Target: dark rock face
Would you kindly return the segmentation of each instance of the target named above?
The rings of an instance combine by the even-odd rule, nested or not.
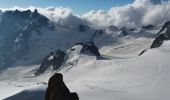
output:
[[[155,27],[152,25],[146,25],[148,26],[144,26],[141,28],[146,29],[153,29]]]
[[[78,30],[81,32],[86,32],[89,28],[90,30],[90,27],[85,25],[80,24]]]
[[[109,30],[114,31],[119,31],[119,29],[115,26],[112,25],[108,27]]]
[[[121,36],[125,36],[129,35],[128,29],[126,27],[122,27],[124,28],[121,28],[119,34],[117,35]]]
[[[82,53],[86,53],[89,52],[95,55],[96,56],[101,56],[99,50],[95,45],[94,42],[82,42],[80,43],[76,43],[76,45],[82,45],[82,48],[80,52]]]
[[[42,62],[40,67],[35,74],[35,75],[39,75],[45,72],[48,68],[48,67],[52,66],[54,71],[55,70],[56,70],[60,68],[64,61],[65,56],[66,54],[62,51],[59,50],[55,52],[52,52],[44,58],[43,62]]]
[[[161,46],[165,40],[170,40],[170,27],[166,27],[165,29],[166,29],[165,33],[163,33],[157,36],[153,42],[150,48],[156,48]],[[166,25],[168,24],[166,23],[165,23]],[[170,23],[169,22],[169,24],[170,24]]]
[[[164,34],[167,39],[170,40],[170,26],[168,27],[167,28],[167,29],[165,33]]]
[[[164,34],[161,34],[157,37],[156,37],[151,46],[150,49],[155,48],[157,48],[161,46],[165,40],[168,40],[167,36],[166,38]],[[140,56],[148,50],[146,49],[147,50],[143,50],[139,55]]]
[[[170,27],[170,21],[168,21],[165,23],[164,24],[159,32],[157,33],[158,35],[168,27]]]
[[[138,30],[135,28],[132,28],[128,30],[133,31]]]
[[[138,56],[140,56],[146,52],[148,50],[146,49],[142,51]]]
[[[150,48],[153,49],[151,48],[156,48],[160,47],[163,43],[163,41],[167,39],[164,35],[165,34],[162,34],[157,37],[155,39],[152,44]]]
[[[157,34],[158,35],[153,42],[150,48],[150,49],[155,48],[157,48],[161,46],[165,40],[170,40],[170,21],[167,22],[163,25],[161,29]],[[142,51],[139,55],[140,56],[141,55],[146,51],[148,50],[146,50]],[[160,33],[165,30],[166,29],[165,33]]]
[[[126,30],[122,30],[122,34],[125,36],[128,35],[128,31],[127,33]]]
[[[16,10],[14,11],[6,11],[2,14],[2,18],[0,24],[0,39],[1,37],[0,46],[0,66],[8,67],[12,66],[13,62],[15,62],[15,60],[20,60],[29,50],[29,40],[32,33],[34,30],[39,36],[41,33],[40,28],[43,27],[48,27],[48,25],[47,25],[49,21],[47,18],[40,14],[39,14],[37,10],[36,10],[33,12],[29,11],[31,10],[21,11]]]
[[[71,93],[65,84],[63,80],[63,75],[59,73],[55,73],[49,80],[48,84],[48,88],[47,88],[45,96],[45,100],[79,100],[78,94],[74,92],[75,93]]]
[[[163,43],[164,40],[170,40],[170,21],[169,21],[165,23],[162,28],[158,33],[158,35],[153,42],[150,48],[155,48],[160,47]],[[165,33],[160,34],[161,32],[165,30],[166,29]]]
[[[70,97],[71,99],[69,100],[79,100],[79,97],[77,93],[75,92],[71,93],[70,92]]]

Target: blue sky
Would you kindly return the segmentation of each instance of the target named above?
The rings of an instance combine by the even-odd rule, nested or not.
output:
[[[95,10],[102,9],[107,10],[112,7],[114,6],[123,5],[130,3],[131,3],[135,0],[0,0],[0,8],[10,8],[15,6],[24,7],[34,6],[37,7],[47,7],[51,6],[58,7],[66,7],[70,8],[77,13],[83,13],[87,12],[91,10]]]

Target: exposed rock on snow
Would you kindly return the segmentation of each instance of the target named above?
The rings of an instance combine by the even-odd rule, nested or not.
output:
[[[152,48],[157,48],[161,46],[165,40],[170,40],[170,21],[167,22],[162,26],[161,30],[157,33],[159,35],[155,39],[152,44],[151,44],[150,49],[152,49]],[[139,56],[141,55],[148,50],[147,49],[146,50],[144,50],[139,54]],[[164,31],[164,33],[161,33],[162,31]],[[152,26],[149,26],[149,27],[152,27]],[[165,30],[165,29],[167,29]],[[160,33],[161,33],[161,34]]]
[[[163,25],[162,29],[157,33],[159,33],[166,29],[167,30],[163,33],[157,36],[153,42],[150,48],[155,48],[159,47],[163,44],[164,40],[170,40],[170,21],[168,22],[167,22]]]
[[[34,32],[40,35],[41,33],[40,28],[44,27],[48,27],[48,24],[49,20],[45,17],[37,12],[37,10],[36,9],[33,13],[29,10],[25,11],[20,11],[16,10],[14,11],[7,11],[2,14],[2,19],[0,22],[0,37],[3,37],[3,43],[1,44],[0,55],[0,66],[7,67],[8,67],[15,64],[12,64],[17,60],[19,60],[28,52],[30,48],[30,43],[29,45],[30,39],[30,38],[33,33]]]
[[[161,46],[163,44],[164,40],[168,40],[167,39],[164,35],[165,34],[162,34],[157,37],[155,39],[152,44],[150,48],[152,49],[153,48],[157,48]]]
[[[168,27],[170,27],[170,21],[168,21],[165,23],[164,24],[158,33],[157,32],[158,35]]]
[[[108,29],[111,31],[116,32],[120,30],[117,28],[118,27],[111,25],[113,26],[109,26]]]
[[[161,46],[165,40],[168,40],[168,38],[166,38],[164,34],[160,34],[160,35],[156,37],[152,44],[151,43],[150,49],[155,48],[157,48]],[[146,49],[142,51],[139,55],[139,56],[146,52],[148,49]]]
[[[165,41],[161,47],[153,49],[148,50],[145,54],[139,57],[135,54],[141,50],[150,46],[150,44],[153,38],[143,36],[146,34],[144,34],[139,37],[137,33],[136,36],[127,35],[126,37],[119,37],[123,40],[119,43],[117,40],[116,43],[122,45],[112,45],[101,47],[100,50],[101,54],[107,54],[113,58],[109,60],[96,60],[94,56],[85,55],[80,53],[80,52],[83,47],[82,45],[77,45],[66,51],[68,57],[65,64],[74,60],[78,60],[78,63],[74,63],[71,70],[67,71],[68,69],[67,67],[63,67],[59,72],[63,74],[65,82],[70,90],[71,91],[75,91],[78,93],[81,100],[114,100],[112,99],[119,100],[160,100],[165,97],[165,100],[169,100],[170,96],[169,95],[169,80],[169,75],[170,71],[168,65],[170,64],[169,59],[170,49],[169,51],[170,45],[169,41]],[[13,72],[11,68],[10,72],[12,73],[7,72],[3,75],[15,76],[18,73],[20,73],[22,77],[17,78],[5,81],[0,82],[0,90],[4,90],[4,88],[10,87],[10,89],[2,92],[5,94],[0,94],[0,99],[9,98],[6,100],[21,100],[19,99],[26,100],[43,100],[46,89],[45,84],[37,84],[44,82],[46,83],[49,78],[54,72],[45,73],[37,77],[33,77],[32,74],[26,77],[25,78],[26,73],[31,72],[28,66],[29,72],[25,66],[23,70],[16,70]],[[109,38],[103,38],[103,34],[96,39],[98,44],[103,43],[97,39],[103,39],[104,42]],[[54,56],[49,56],[47,60],[50,60],[54,58]],[[87,41],[91,38],[86,38]],[[135,56],[131,56],[131,54],[135,55]],[[32,86],[37,86],[35,87],[32,88]],[[40,88],[35,88],[38,86]]]
[[[80,32],[84,32],[88,30],[89,29],[91,28],[89,26],[80,24],[78,29]]]
[[[101,56],[99,50],[95,45],[94,42],[90,41],[92,42],[84,42],[76,43],[76,45],[82,45],[82,48],[80,52],[83,53],[91,53],[96,56]]]
[[[164,34],[166,38],[170,40],[170,26],[168,27],[167,28]]]
[[[146,26],[142,26],[142,29],[150,29],[148,30],[153,29],[156,27],[153,25],[148,25]]]
[[[126,27],[124,27],[119,30],[121,31],[116,34],[119,36],[125,36],[129,35],[130,32],[129,31]]]
[[[51,66],[52,66],[53,70],[55,70],[59,69],[64,62],[65,55],[66,55],[63,51],[57,50],[56,52],[52,52],[48,55],[46,56],[42,62],[40,67],[35,74],[35,75],[39,75],[43,73]]]

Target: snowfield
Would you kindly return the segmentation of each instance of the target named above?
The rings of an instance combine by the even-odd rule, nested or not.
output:
[[[92,60],[77,67],[72,69],[72,70],[65,75],[70,87],[75,91],[79,91],[78,92],[80,96],[81,100],[87,100],[85,99],[94,100],[169,100],[170,96],[168,91],[170,91],[169,86],[169,84],[170,78],[168,78],[170,69],[168,59],[169,61],[169,56],[168,56],[170,52],[169,46],[167,46],[170,42],[168,44],[164,45],[161,48],[150,50],[142,56],[133,58],[125,59],[116,59],[108,61],[92,61]],[[78,76],[72,78],[71,76]],[[73,84],[78,84],[76,85]]]
[[[49,78],[56,72],[63,74],[65,83],[71,92],[77,92],[80,100],[170,100],[170,41],[165,39],[170,39],[170,32],[168,27],[170,27],[170,15],[169,11],[170,7],[170,0],[144,0],[134,0],[134,3],[129,4],[122,6],[111,7],[109,10],[93,10],[82,15],[74,14],[70,8],[62,8],[64,7],[57,8],[53,7],[45,8],[38,8],[33,10],[34,7],[26,8],[22,8],[18,7],[14,8],[0,10],[0,100],[45,100],[45,94]],[[61,67],[54,71],[51,62],[54,63],[53,58],[59,57],[61,55],[53,54],[51,53],[60,50],[66,53],[65,58]],[[164,36],[159,35],[155,44],[161,44],[162,40],[167,40],[159,48],[149,49],[154,40],[158,34],[160,29],[164,29],[164,27],[168,29],[161,32],[165,32]],[[38,76],[34,75],[41,65],[42,61],[46,61],[42,65],[49,66],[45,72]],[[93,53],[97,51],[96,55],[100,55],[99,51],[102,57],[85,52],[88,50]],[[85,46],[75,45],[75,44],[87,43]],[[80,52],[84,46],[86,51],[84,52]],[[143,50],[147,50],[140,56],[138,56]],[[47,57],[51,54],[55,56]]]
[[[148,46],[150,40],[150,44],[153,39],[144,38],[138,38],[139,41],[137,43],[141,44],[140,46],[135,44],[134,40],[132,45],[127,45],[129,42],[123,45],[117,47],[113,46],[105,46],[100,49],[101,54],[108,59],[96,60],[96,57],[77,53],[81,48],[77,47],[73,54],[68,50],[70,56],[69,61],[76,59],[78,59],[78,63],[72,66],[68,66],[61,69],[62,70],[58,71],[64,75],[64,81],[71,91],[75,91],[79,94],[80,100],[141,100],[169,100],[170,96],[170,84],[169,86],[170,78],[168,77],[170,74],[170,66],[169,68],[170,62],[169,63],[170,55],[170,41],[165,41],[163,45],[159,48],[151,49],[149,50],[141,56],[136,56],[142,49],[150,47]],[[21,67],[11,68],[1,73],[0,89],[1,93],[0,95],[0,99],[7,100],[44,100],[44,96],[47,85],[48,78],[55,72],[48,71],[44,74],[38,77],[33,76],[34,70],[40,66],[38,65],[28,67]]]

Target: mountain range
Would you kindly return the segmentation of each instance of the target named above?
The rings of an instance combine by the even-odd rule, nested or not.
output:
[[[81,100],[135,100],[163,100],[169,100],[169,77],[169,61],[170,45],[169,41],[165,36],[169,37],[169,30],[167,22],[162,26],[156,25],[148,25],[131,29],[124,27],[121,28],[113,25],[101,28],[96,28],[84,23],[79,23],[74,26],[53,22],[43,15],[39,13],[37,9],[33,11],[29,10],[24,11],[14,10],[8,10],[4,12],[0,11],[0,85],[0,91],[4,89],[4,93],[0,95],[0,99],[7,100],[44,100],[43,96],[47,87],[47,82],[49,78],[54,73],[58,72],[63,74],[65,82],[72,91],[76,91],[79,95]],[[161,45],[157,46],[157,42],[154,42],[157,47],[151,48],[153,41],[161,42]],[[164,34],[166,39],[160,41],[159,34]],[[139,56],[138,56],[144,49],[145,51]]]

